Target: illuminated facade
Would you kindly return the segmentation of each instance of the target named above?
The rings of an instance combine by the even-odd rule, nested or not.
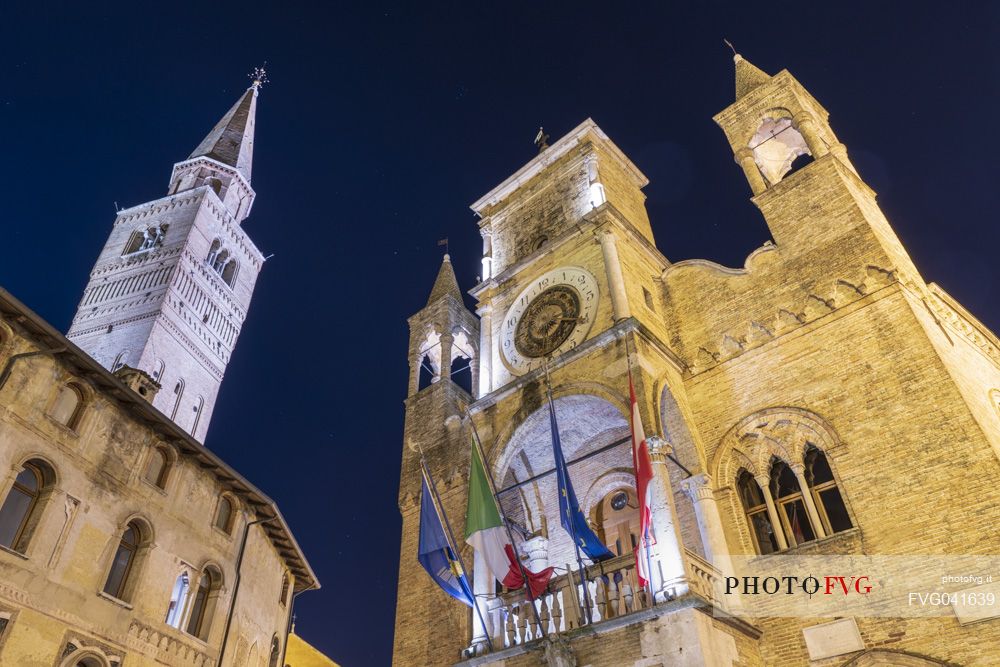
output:
[[[736,102],[716,116],[773,235],[736,270],[704,260],[668,261],[655,245],[642,191],[647,179],[591,120],[580,125],[474,204],[483,238],[483,280],[472,289],[478,318],[465,308],[447,257],[426,308],[411,317],[410,374],[399,499],[403,522],[394,665],[654,665],[993,665],[999,660],[1000,624],[996,615],[971,623],[959,615],[910,618],[845,615],[838,619],[765,617],[724,597],[722,582],[741,560],[765,569],[787,556],[847,554],[879,555],[997,553],[1000,537],[970,517],[994,517],[1000,497],[1000,341],[940,288],[921,277],[831,128],[826,111],[787,70],[771,76],[736,56]],[[560,574],[532,612],[521,591],[498,590],[484,563],[462,548],[486,615],[486,625],[444,593],[416,565],[420,480],[418,452],[423,451],[453,525],[463,526],[472,422],[482,439],[504,511],[525,539],[521,557],[533,571],[552,564]],[[573,545],[559,524],[543,365],[547,365],[566,458],[583,511],[616,558],[587,570],[590,606],[566,571],[576,569]],[[632,551],[637,531],[630,439],[627,372],[630,366],[655,468],[653,594],[636,586]]]

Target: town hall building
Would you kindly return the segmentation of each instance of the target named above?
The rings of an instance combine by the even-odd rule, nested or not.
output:
[[[929,616],[848,611],[827,615],[766,615],[752,594],[731,600],[724,583],[749,567],[765,572],[802,557],[935,558],[1000,553],[1000,340],[954,299],[920,274],[833,130],[824,107],[786,70],[772,76],[736,55],[734,102],[715,117],[771,233],[738,269],[699,259],[671,262],[658,250],[644,203],[645,176],[591,119],[580,124],[473,204],[483,242],[481,282],[471,289],[476,312],[467,309],[447,255],[425,307],[410,318],[409,379],[398,502],[403,521],[393,665],[594,666],[709,665],[716,667],[771,665],[866,666],[994,665],[1000,663],[1000,606],[971,617],[957,607]],[[463,539],[473,432],[478,434],[524,568],[557,568],[547,590],[532,603],[523,590],[505,589]],[[417,564],[423,457],[456,536],[482,616],[446,595]],[[547,393],[551,389],[565,459],[584,515],[615,558],[586,566],[584,592],[571,539],[560,525]],[[651,589],[638,586],[634,556],[639,522],[631,446],[630,372],[654,470]],[[947,572],[927,570],[929,590]]]

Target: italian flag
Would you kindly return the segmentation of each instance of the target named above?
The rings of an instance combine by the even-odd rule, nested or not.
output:
[[[639,545],[635,550],[636,565],[640,586],[648,588],[651,577],[652,548],[656,541],[653,535],[651,522],[652,506],[652,482],[654,474],[632,380],[631,369],[629,369],[629,389],[631,408],[632,453],[639,507],[640,531]]]
[[[528,579],[531,597],[535,598],[543,592],[551,576],[553,568],[549,567],[536,574],[523,567],[519,567],[514,548],[504,525],[498,505],[485,471],[479,448],[473,440],[472,448],[466,531],[466,541],[476,552],[480,553],[496,579],[509,589],[517,589],[525,586],[522,570]]]

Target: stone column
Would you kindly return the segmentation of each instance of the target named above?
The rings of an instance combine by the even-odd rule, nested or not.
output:
[[[818,159],[828,153],[829,149],[825,143],[820,137],[814,119],[811,114],[805,112],[801,112],[794,117],[793,122],[796,128],[802,136],[806,143],[813,158]]]
[[[625,319],[631,315],[627,298],[622,270],[614,236],[611,231],[603,230],[598,233],[598,239],[601,245],[610,292],[613,312],[613,318],[615,322]]]
[[[785,538],[781,522],[780,522],[776,506],[770,490],[769,483],[770,481],[767,475],[762,475],[755,478],[763,493],[767,509],[768,514],[770,518],[776,541],[780,550],[784,550],[788,548],[788,544]]]
[[[542,535],[538,535],[523,542],[521,546],[521,550],[528,558],[527,569],[536,573],[544,569],[549,566],[549,540]]]
[[[482,305],[477,312],[480,317],[480,345],[478,353],[479,370],[478,397],[484,396],[492,390],[492,308],[488,305]]]
[[[474,352],[474,356],[470,359],[469,364],[471,376],[471,383],[470,385],[473,398],[477,398],[480,394],[478,393],[479,389],[479,364],[478,353]]]
[[[419,355],[416,357],[411,359],[410,364],[409,387],[408,392],[408,396],[414,395],[419,389],[420,368],[422,359]]]
[[[821,522],[815,503],[804,474],[804,465],[799,462],[790,466],[797,479],[809,519],[812,525],[817,538],[821,538],[826,537],[826,532]]]
[[[735,157],[737,163],[741,166],[750,185],[754,196],[758,195],[766,190],[767,185],[756,163],[752,149],[745,147],[736,152]]]
[[[437,379],[450,379],[451,375],[454,336],[450,331],[441,334],[439,343],[440,359],[439,373]]]
[[[725,574],[731,574],[733,570],[714,493],[711,484],[711,477],[703,473],[685,479],[682,483],[682,490],[692,499],[698,526],[707,560]]]
[[[680,531],[676,521],[676,514],[667,463],[667,458],[673,451],[671,445],[661,438],[654,436],[646,438],[653,470],[651,520],[652,530],[656,543],[653,549],[651,578],[655,601],[660,602],[684,595],[688,590],[688,586]]]

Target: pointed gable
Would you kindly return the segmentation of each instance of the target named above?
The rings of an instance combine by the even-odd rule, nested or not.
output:
[[[769,81],[771,77],[766,73],[745,59],[737,53],[734,57],[735,67],[735,97],[737,101],[747,94],[761,85]]]
[[[450,294],[462,304],[462,295],[448,254],[445,254],[432,290],[427,303],[428,306]]]
[[[250,182],[251,176],[257,92],[257,86],[252,86],[245,93],[223,117],[190,155],[189,159],[199,157],[207,157],[235,168]]]

